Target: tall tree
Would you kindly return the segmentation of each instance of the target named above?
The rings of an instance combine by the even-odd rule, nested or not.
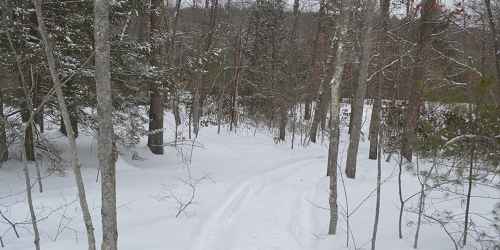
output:
[[[416,142],[416,132],[417,122],[423,102],[423,89],[426,78],[425,79],[426,74],[425,65],[427,62],[426,50],[430,43],[432,38],[432,31],[434,24],[434,20],[439,11],[437,0],[424,0],[419,4],[420,17],[416,41],[417,39],[415,61],[412,74],[412,83],[409,88],[409,100],[408,107],[406,110],[405,131],[402,140],[402,145],[401,152],[408,161],[412,160],[413,149]]]
[[[359,142],[361,131],[364,102],[367,86],[367,78],[372,46],[371,34],[375,12],[376,0],[369,0],[364,3],[365,5],[363,9],[364,16],[363,27],[358,36],[359,38],[360,50],[358,55],[358,59],[360,63],[359,68],[359,74],[357,77],[358,81],[354,101],[353,100],[352,126],[347,154],[346,169],[346,176],[350,178],[355,178]]]
[[[490,30],[491,38],[491,42],[493,46],[495,59],[496,72],[497,82],[497,97],[499,97],[500,95],[500,40],[497,29],[496,24],[491,5],[491,0],[484,0],[488,22]],[[498,102],[497,105],[499,105]]]
[[[327,46],[326,47],[327,36],[325,32],[325,22],[324,18],[326,5],[326,0],[320,1],[320,8],[318,14],[317,28],[315,40],[313,45],[312,66],[312,73],[311,77],[313,88],[316,86],[319,98],[316,102],[314,114],[309,133],[309,138],[311,142],[315,143],[317,138],[317,133],[320,123],[325,120],[326,113],[328,109],[328,104],[330,101],[329,97],[330,95],[329,82],[322,77],[323,65],[325,60],[321,52],[325,50]]]
[[[150,84],[150,98],[149,121],[148,146],[153,154],[164,154],[163,137],[163,125],[164,117],[162,88],[161,90],[162,81],[153,80]],[[166,25],[161,21],[166,19],[162,15],[162,0],[152,0],[147,7],[149,22],[149,41],[152,47],[150,58],[150,62],[151,66],[160,69],[164,67],[162,51],[164,51],[164,35],[162,31],[162,26]]]
[[[329,172],[330,188],[329,200],[330,210],[329,234],[336,234],[338,217],[337,193],[337,167],[339,142],[340,112],[340,87],[344,70],[345,58],[345,53],[344,49],[346,36],[349,25],[348,24],[346,16],[349,12],[345,9],[346,3],[342,1],[330,0],[329,4],[331,8],[335,9],[339,6],[340,11],[335,18],[336,20],[336,25],[334,38],[332,42],[332,47],[336,46],[335,54],[335,66],[333,75],[330,82],[330,101],[330,115],[331,119],[330,126],[330,139],[329,144],[327,172]]]
[[[50,73],[59,104],[60,109],[66,129],[71,152],[70,156],[73,167],[80,205],[82,211],[82,215],[86,229],[89,250],[96,250],[95,242],[94,229],[88,205],[81,171],[81,167],[78,155],[78,151],[76,141],[76,134],[72,125],[69,111],[65,101],[62,88],[63,84],[59,78],[51,40],[45,25],[42,10],[42,0],[33,0],[36,12],[39,32],[43,43]]]
[[[0,91],[0,166],[1,168],[1,163],[7,161],[9,154],[8,149],[7,136],[6,131],[7,119],[4,114],[3,104],[4,106],[3,97],[3,92],[1,88]]]
[[[94,26],[95,46],[95,71],[98,120],[98,155],[99,167],[101,170],[101,193],[102,205],[101,209],[102,221],[102,228],[103,236],[101,250],[117,250],[118,233],[117,228],[116,191],[116,185],[115,162],[113,148],[113,135],[114,137],[112,118],[113,113],[111,85],[110,50],[110,2],[106,0],[95,0],[94,5],[95,22]]]
[[[383,72],[380,72],[376,84],[377,84],[376,89],[377,89],[373,103],[372,111],[371,115],[369,133],[370,146],[369,151],[369,159],[376,159],[378,154],[377,153],[377,148],[379,144],[378,139],[378,135],[380,127],[380,116],[379,114],[382,108],[382,95],[381,97],[382,92],[381,90],[383,83]],[[379,38],[380,46],[379,44],[379,49],[383,55],[386,48],[387,34],[389,26],[389,16],[390,6],[391,0],[380,0],[380,8],[381,32]],[[379,67],[384,67],[385,63],[384,59]]]

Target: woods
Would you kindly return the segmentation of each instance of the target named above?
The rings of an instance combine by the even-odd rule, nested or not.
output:
[[[401,249],[446,249],[496,249],[500,247],[499,190],[500,153],[500,3],[490,0],[422,1],[353,0],[157,1],[88,1],[0,0],[0,223],[0,247],[23,249],[64,249],[72,238],[85,237],[88,250],[149,249],[141,240],[131,243],[132,228],[146,226],[167,233],[149,235],[168,242],[170,237],[180,241],[189,237],[179,232],[197,235],[192,247],[183,245],[174,249],[247,249],[238,244],[255,230],[249,249],[271,241],[258,238],[259,233],[276,232],[275,240],[293,238],[305,249],[362,248],[381,249],[392,244],[401,244]],[[141,200],[144,220],[128,217],[137,200]],[[244,215],[273,204],[272,208],[246,220]],[[273,213],[275,224],[265,224]],[[164,229],[155,223],[173,223]],[[224,233],[236,234],[222,241]],[[73,183],[63,181],[73,174]],[[174,209],[175,220],[167,216]],[[151,213],[144,212],[166,206]]]

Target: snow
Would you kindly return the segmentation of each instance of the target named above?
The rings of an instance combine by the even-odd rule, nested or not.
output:
[[[176,149],[168,146],[164,156],[151,155],[145,146],[144,139],[136,150],[143,160],[132,160],[129,153],[122,153],[117,164],[117,194],[119,233],[119,250],[298,250],[369,249],[374,216],[374,190],[376,186],[376,161],[367,160],[369,143],[363,140],[360,145],[356,180],[344,179],[346,189],[339,178],[339,217],[338,234],[334,236],[327,235],[329,215],[328,206],[328,178],[326,177],[327,143],[303,147],[297,146],[292,151],[289,144],[274,144],[269,132],[259,129],[254,136],[254,128],[240,128],[237,133],[231,133],[224,129],[222,135],[217,135],[217,127],[203,127],[193,152],[191,165],[186,158],[192,149],[186,145]],[[59,250],[87,250],[85,232],[76,196],[76,189],[69,167],[64,176],[48,173],[44,163],[43,193],[39,193],[36,184],[33,190],[36,210],[38,214],[42,249]],[[18,161],[11,160],[0,169],[0,210],[14,221],[24,223],[17,226],[21,236],[18,240],[6,223],[0,223],[0,232],[7,249],[23,250],[33,249],[32,235],[25,198],[21,165]],[[399,241],[397,231],[399,200],[397,194],[397,163],[383,161],[381,212],[377,248],[387,250],[400,250],[411,249],[415,226],[416,216],[406,212],[403,229],[405,238]],[[88,199],[98,240],[101,236],[100,219],[100,185],[97,181],[96,141],[89,135],[81,134],[78,143]],[[454,249],[452,243],[439,225],[424,223],[418,249],[435,250]],[[403,176],[405,197],[418,191],[419,183],[409,170]],[[49,140],[55,142],[60,150],[65,151],[65,139],[55,129],[44,134]],[[195,193],[193,203],[177,216],[179,201],[188,202],[192,189],[185,183],[194,183]],[[431,199],[429,206],[439,206],[453,208],[463,211],[459,200],[452,200],[445,204],[434,204]],[[340,150],[342,159],[346,154],[348,138],[345,128],[342,132]],[[348,204],[351,229],[349,247],[346,246],[346,208]],[[485,210],[493,208],[491,203],[472,203],[473,209],[481,208]],[[169,114],[166,120],[167,132],[173,121]],[[415,207],[418,199],[412,199],[406,207]],[[474,192],[489,192],[475,187]],[[364,136],[369,124],[364,122]],[[367,109],[365,121],[371,112]],[[35,171],[31,169],[33,182]]]

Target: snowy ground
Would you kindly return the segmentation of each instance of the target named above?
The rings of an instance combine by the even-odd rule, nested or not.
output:
[[[119,228],[119,250],[296,250],[369,249],[374,215],[374,189],[376,185],[376,161],[367,160],[368,142],[361,142],[356,180],[345,179],[345,189],[339,179],[339,201],[341,212],[337,236],[328,236],[328,180],[325,176],[327,152],[326,144],[313,145],[291,149],[289,144],[274,144],[272,138],[263,131],[257,131],[255,137],[253,129],[240,129],[237,134],[229,134],[226,130],[218,136],[215,128],[203,128],[197,142],[201,147],[194,147],[192,162],[188,172],[185,156],[191,154],[188,146],[183,147],[182,153],[173,148],[167,148],[164,156],[155,156],[149,153],[143,143],[136,149],[143,160],[132,160],[129,154],[122,155],[117,163],[117,185]],[[44,192],[40,193],[35,185],[34,198],[40,225],[42,249],[59,250],[86,250],[85,233],[76,196],[76,190],[70,168],[65,176],[51,175],[43,178]],[[17,240],[9,226],[2,221],[0,229],[6,249],[26,250],[33,249],[31,227],[27,223],[29,214],[25,201],[23,174],[19,162],[10,161],[0,169],[0,210],[10,218],[21,223],[18,227],[21,238]],[[384,250],[398,250],[411,249],[416,217],[409,213],[405,213],[404,240],[398,240],[397,229],[399,203],[397,192],[397,166],[395,162],[383,162],[382,204],[377,247]],[[92,211],[97,238],[100,239],[100,185],[97,180],[96,142],[89,136],[81,135],[78,139],[89,203]],[[419,249],[439,250],[454,249],[452,243],[438,224],[423,224]],[[405,197],[417,192],[418,185],[411,173],[404,173]],[[178,200],[188,201],[192,191],[186,182],[195,183],[196,192],[193,203],[176,218],[178,210]],[[349,207],[351,231],[349,247],[346,246],[346,222],[345,218],[346,198]],[[59,144],[59,149],[64,150],[63,137],[56,131],[46,133],[46,137]],[[344,158],[347,138],[343,131],[341,153]],[[446,204],[461,210],[460,201],[456,200]],[[42,166],[43,175],[47,175],[46,167]],[[486,204],[484,209],[490,209],[492,204]],[[409,206],[417,204],[415,199]],[[430,206],[437,206],[430,201]]]

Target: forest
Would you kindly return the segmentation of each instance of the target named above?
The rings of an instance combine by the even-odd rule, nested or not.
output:
[[[32,249],[145,250],[228,250],[425,249],[429,250],[500,249],[500,2],[496,0],[211,0],[0,0],[0,248],[22,250]]]

